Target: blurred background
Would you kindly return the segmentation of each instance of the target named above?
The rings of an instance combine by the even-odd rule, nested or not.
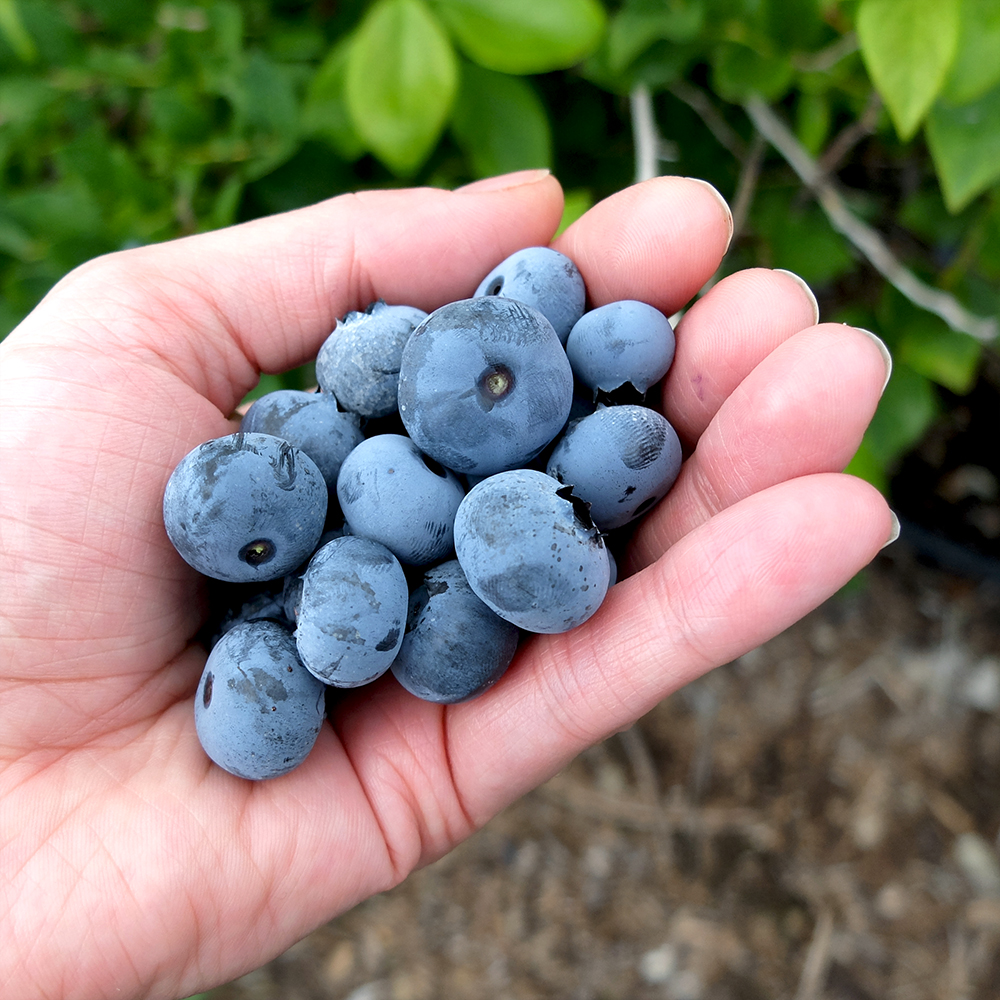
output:
[[[213,998],[664,997],[673,1000],[1000,998],[1000,339],[1000,4],[995,0],[210,0],[0,0],[0,336],[8,333],[62,274],[95,255],[239,222],[362,188],[456,184],[519,168],[549,166],[568,192],[563,225],[636,178],[671,172],[711,180],[733,207],[737,235],[716,279],[745,266],[786,267],[812,285],[824,318],[876,331],[893,351],[895,372],[851,469],[885,492],[903,522],[903,537],[842,593],[787,633],[684,690],[503,815],[455,854],[314,934],[277,961],[212,994]],[[257,391],[310,384],[309,369],[263,377]]]

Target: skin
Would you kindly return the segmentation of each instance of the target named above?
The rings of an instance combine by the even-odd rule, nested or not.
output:
[[[476,701],[447,708],[413,699],[390,677],[346,695],[305,764],[287,776],[258,784],[234,778],[209,763],[195,738],[192,701],[206,653],[192,641],[205,610],[199,580],[167,543],[160,508],[164,484],[177,461],[197,443],[233,430],[233,409],[261,372],[282,371],[313,357],[337,317],[378,297],[427,309],[469,294],[496,263],[520,247],[548,243],[559,221],[563,197],[556,179],[533,172],[492,179],[456,192],[421,190],[355,194],[243,226],[94,260],[65,278],[0,348],[2,367],[0,538],[0,650],[0,995],[15,997],[176,997],[227,981],[277,955],[313,928],[445,853],[511,801],[554,774],[585,747],[634,721],[677,688],[768,639],[822,602],[874,556],[892,533],[892,516],[877,491],[842,473],[875,408],[887,371],[876,344],[860,331],[817,322],[810,296],[787,274],[757,269],[722,280],[688,311],[677,332],[677,357],[665,385],[666,410],[690,455],[675,490],[638,531],[625,578],[583,628],[528,642],[500,683]],[[578,262],[595,305],[619,298],[643,298],[669,315],[692,299],[725,254],[731,225],[727,209],[705,185],[660,177],[598,204],[553,244]]]

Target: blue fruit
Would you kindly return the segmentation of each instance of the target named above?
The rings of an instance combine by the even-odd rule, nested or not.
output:
[[[564,255],[548,247],[529,247],[516,252],[507,258],[487,275],[476,290],[475,296],[499,296],[519,301],[540,311],[552,323],[561,343],[565,344],[571,329],[584,312],[586,293],[583,279],[574,262]]]
[[[573,377],[565,352],[550,323],[537,311],[511,299],[486,297],[456,301],[435,311],[414,330],[403,352],[399,382],[399,412],[407,431],[420,450],[456,472],[485,475],[522,466],[536,456],[565,426],[573,398]]]
[[[337,496],[352,534],[381,542],[404,564],[422,566],[445,558],[452,551],[454,517],[465,491],[455,474],[421,453],[412,440],[398,434],[383,434],[364,441],[355,448],[343,463],[337,483]]]
[[[601,535],[589,517],[586,504],[575,498],[571,489],[546,474],[532,470],[514,470],[495,475],[474,486],[460,505],[455,524],[456,554],[472,590],[499,616],[525,630],[542,633],[562,633],[586,621],[599,608],[609,586],[610,570],[608,553]]]
[[[472,591],[458,562],[451,560],[426,571],[422,582],[411,595],[405,636],[392,668],[393,675],[409,692],[422,699],[443,704],[459,703],[477,696],[496,683],[508,667],[516,651],[519,635],[517,627],[499,617]]]
[[[341,320],[321,347],[316,362],[316,374],[319,385],[333,393],[342,406],[365,417],[382,417],[395,412],[397,405],[397,386],[401,355],[405,344],[413,329],[428,314],[411,306],[391,306],[380,300],[371,305],[365,312],[351,312]]]
[[[673,360],[675,345],[673,330],[667,318],[657,309],[641,301],[623,300],[601,306],[583,315],[574,326],[566,343],[566,352],[577,380],[591,390],[595,399],[598,392],[610,393],[629,384],[641,395],[666,374]]]
[[[277,437],[255,433],[240,433],[208,441],[185,455],[170,476],[164,493],[163,512],[167,535],[182,557],[199,572],[216,579],[238,583],[279,579],[296,568],[311,555],[323,530],[328,504],[328,490],[320,470],[307,455]]]
[[[401,565],[388,549],[376,542],[354,536],[343,536],[326,543],[311,559],[303,577],[296,621],[295,639],[300,658],[309,671],[325,683],[344,688],[356,687],[374,680],[389,669],[401,643],[406,619],[408,598],[407,583]]]
[[[304,761],[317,739],[325,713],[325,687],[300,664],[291,632],[277,621],[259,620],[240,624],[225,634],[210,653],[194,700],[196,732],[206,753],[216,764],[238,777],[259,780],[284,775]]]
[[[253,403],[242,419],[241,431],[269,434],[283,439],[309,456],[319,468],[329,489],[334,489],[340,465],[349,452],[364,439],[357,414],[340,409],[334,396],[326,391],[315,393],[285,389],[265,394]]]
[[[598,408],[595,413],[570,424],[551,455],[545,471],[560,482],[572,486],[575,494],[590,504],[590,514],[598,528],[605,532],[620,527],[648,511],[666,494],[677,478],[682,460],[681,446],[676,432],[661,414],[644,406],[622,405]]]

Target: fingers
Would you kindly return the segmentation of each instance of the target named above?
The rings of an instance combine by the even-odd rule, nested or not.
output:
[[[693,446],[723,402],[760,361],[791,336],[819,321],[815,298],[801,280],[787,272],[757,268],[738,272],[723,279],[689,309],[678,325],[675,358],[663,386],[663,411],[687,446]]]
[[[669,316],[686,304],[714,273],[727,249],[732,232],[732,216],[724,200],[714,188],[704,182],[680,177],[659,177],[614,194],[591,209],[554,242],[554,247],[572,258],[583,274],[592,306],[623,299],[637,299],[655,306]]]
[[[773,636],[822,602],[872,559],[891,534],[891,516],[882,497],[871,486],[850,476],[824,474],[787,481],[740,501],[685,536],[656,563],[612,588],[598,613],[582,627],[560,636],[536,637],[497,688],[473,702],[455,708],[448,717],[449,763],[467,813],[479,822],[528,789],[547,779],[587,746],[634,721],[670,693],[719,664],[727,662]]]
[[[781,344],[759,363],[721,404],[668,495],[637,528],[629,553],[628,571],[634,571],[651,562],[691,530],[730,505],[785,480],[818,473],[842,471],[854,454],[879,401],[886,377],[886,365],[873,338],[853,328],[831,323],[804,329]]]

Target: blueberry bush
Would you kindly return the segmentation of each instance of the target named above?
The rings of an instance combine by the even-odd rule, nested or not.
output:
[[[881,487],[949,400],[971,391],[987,353],[996,349],[1000,299],[1000,7],[995,0],[237,0],[0,0],[0,334],[8,332],[62,274],[94,255],[248,219],[354,189],[418,183],[447,186],[522,167],[552,167],[568,192],[565,222],[638,176],[673,172],[710,179],[732,203],[738,232],[721,273],[752,265],[790,268],[812,284],[827,319],[851,322],[878,331],[893,351],[896,370],[852,469]],[[264,377],[260,389],[302,388],[312,373]]]

